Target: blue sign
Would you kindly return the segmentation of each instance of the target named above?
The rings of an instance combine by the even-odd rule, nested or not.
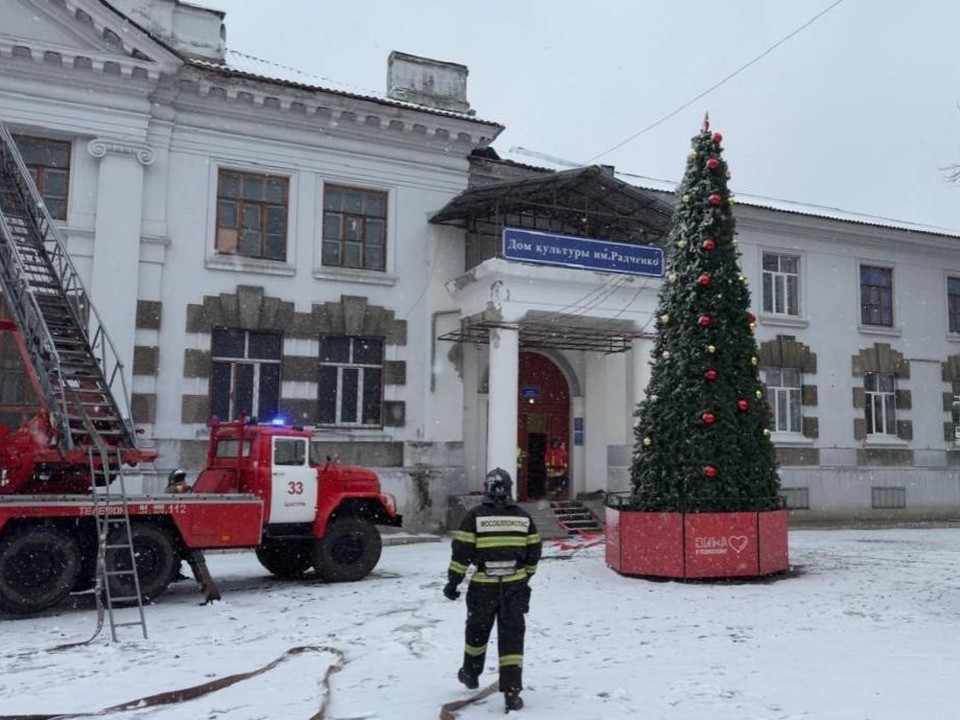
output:
[[[503,257],[508,260],[638,275],[663,276],[663,250],[657,246],[635,245],[575,237],[513,228],[503,228]]]
[[[540,385],[527,385],[521,387],[520,392],[521,398],[528,399],[537,399],[540,395]]]
[[[574,417],[574,446],[582,446],[584,443],[584,418],[580,417]]]

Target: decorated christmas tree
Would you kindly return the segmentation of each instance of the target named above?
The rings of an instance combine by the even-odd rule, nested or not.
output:
[[[749,290],[740,266],[727,165],[722,156],[722,136],[710,130],[706,118],[701,132],[693,138],[668,241],[667,274],[659,296],[652,373],[645,400],[639,404],[632,472],[632,504],[641,511],[730,512],[767,510],[779,507],[779,482],[769,427],[770,414],[758,372],[759,355],[754,333],[756,318],[749,312]]]

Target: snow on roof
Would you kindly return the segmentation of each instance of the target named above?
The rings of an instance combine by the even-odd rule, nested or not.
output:
[[[382,93],[345,84],[325,77],[319,76],[230,49],[225,50],[224,61],[219,63],[192,57],[187,61],[190,65],[204,69],[281,84],[308,90],[318,90],[395,106],[408,108],[433,114],[465,119],[484,124],[502,127],[500,123],[481,119],[474,116],[393,99]]]
[[[889,218],[854,212],[826,206],[802,203],[759,195],[740,194],[734,191],[734,201],[739,205],[841,221],[951,237],[960,237],[960,230],[954,230]],[[661,192],[675,193],[678,183],[631,173],[617,171],[616,175],[623,177],[645,189]]]
[[[758,208],[873,226],[911,231],[956,238],[960,238],[960,230],[944,228],[839,209],[833,207],[802,203],[759,195],[742,194],[734,192],[734,198],[737,204]],[[578,167],[578,163],[518,147],[512,147],[508,150],[497,150],[502,160],[508,163],[544,172],[556,172]],[[629,172],[615,171],[616,176],[642,189],[672,194],[676,192],[679,183]],[[530,164],[530,159],[536,160],[536,164]]]

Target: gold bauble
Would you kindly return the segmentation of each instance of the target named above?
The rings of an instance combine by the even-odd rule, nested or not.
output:
[[[707,352],[711,354],[715,353],[716,349],[717,348],[713,345],[708,345],[706,349],[707,349]]]
[[[653,443],[650,437],[646,437],[642,440],[644,446],[649,446]]]
[[[668,351],[663,351],[662,354],[662,358],[666,360],[667,358],[668,360],[670,356],[670,352]]]
[[[751,357],[751,363],[754,367],[755,366],[758,364],[758,359],[756,356],[752,356],[754,357]]]

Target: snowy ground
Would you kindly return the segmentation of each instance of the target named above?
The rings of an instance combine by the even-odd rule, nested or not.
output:
[[[700,584],[643,581],[619,576],[604,565],[602,545],[570,549],[549,544],[536,579],[528,625],[523,719],[532,720],[755,720],[954,720],[960,713],[960,529],[791,530],[790,543],[794,576],[768,583]],[[141,697],[183,689],[279,663],[260,674],[189,701],[97,715],[110,720],[256,720],[361,720],[433,720],[443,704],[471,695],[454,680],[462,649],[463,600],[448,602],[441,594],[449,550],[449,540],[386,547],[374,575],[360,583],[333,585],[272,581],[250,553],[212,555],[208,562],[223,591],[224,601],[201,608],[193,582],[180,582],[146,611],[150,639],[142,640],[138,628],[120,628],[121,642],[111,644],[108,631],[88,645],[51,653],[51,647],[90,636],[95,614],[87,598],[37,619],[0,616],[0,717],[88,714]],[[456,712],[457,719],[503,717],[502,696],[498,694]],[[495,679],[493,651],[481,688]],[[321,679],[339,660],[343,668],[329,676],[329,693]]]

